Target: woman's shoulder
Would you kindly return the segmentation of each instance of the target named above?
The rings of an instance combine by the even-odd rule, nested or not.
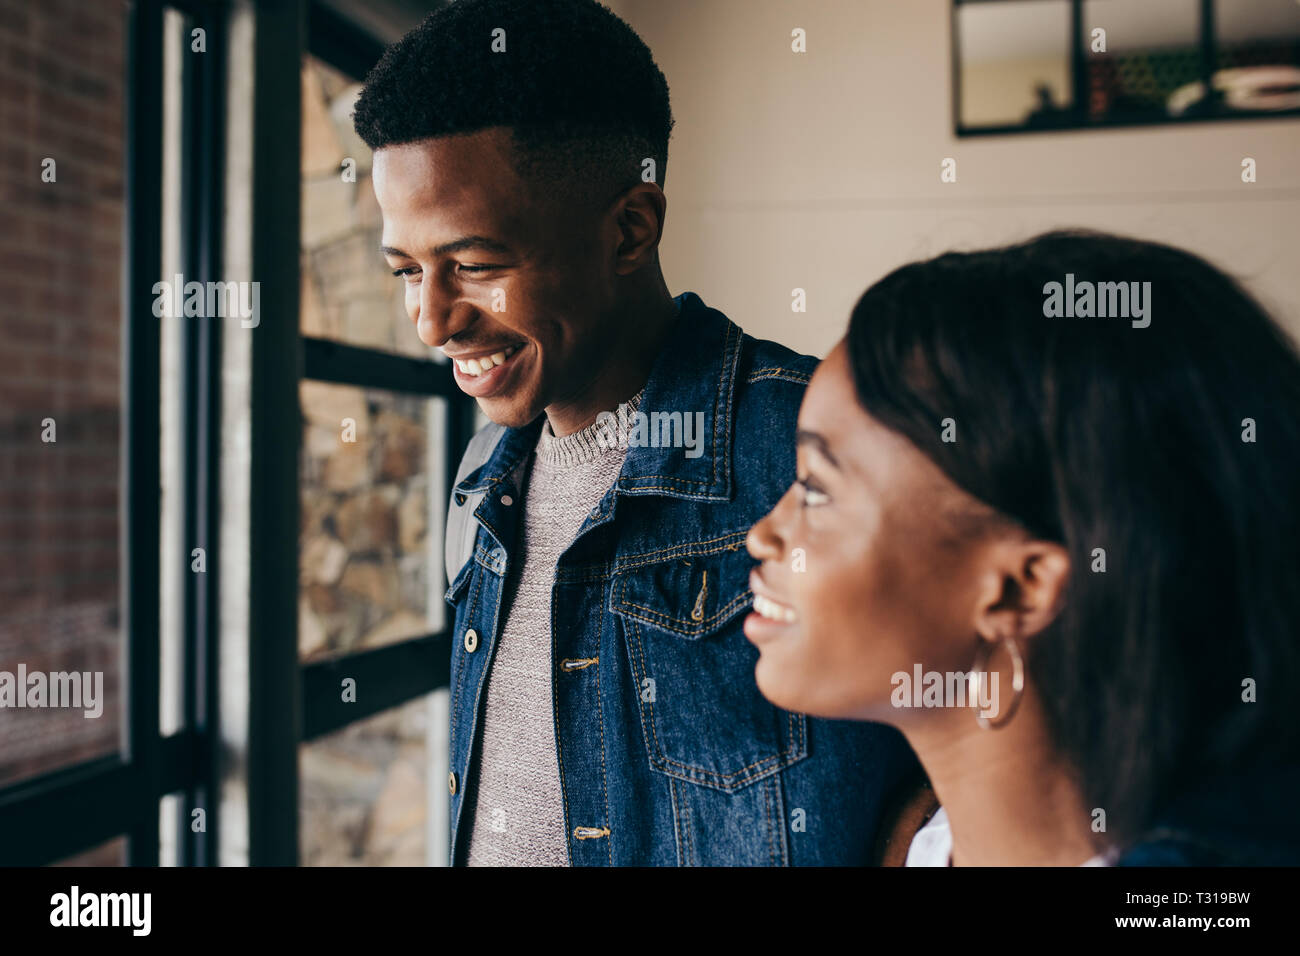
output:
[[[1116,865],[1124,866],[1300,866],[1300,766],[1281,766],[1245,771],[1204,781],[1172,801],[1156,817],[1154,825],[1123,851]]]
[[[1269,858],[1273,853],[1260,854],[1258,846],[1230,839],[1223,839],[1211,834],[1157,828],[1150,831],[1121,854],[1115,865],[1131,867],[1197,867],[1220,866],[1283,865],[1300,865],[1300,858]]]

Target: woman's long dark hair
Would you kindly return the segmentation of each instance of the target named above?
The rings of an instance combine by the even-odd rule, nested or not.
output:
[[[1294,344],[1238,284],[1200,258],[1172,247],[1092,233],[1056,231],[1022,244],[977,253],[951,253],[900,268],[867,290],[853,311],[846,344],[859,400],[870,415],[905,436],[963,488],[1031,532],[1066,546],[1073,564],[1062,613],[1029,647],[1030,678],[1039,682],[1055,740],[1079,771],[1087,799],[1107,812],[1110,836],[1130,841],[1149,826],[1162,805],[1203,780],[1252,765],[1297,760],[1296,695],[1300,690],[1300,362]],[[1052,316],[1051,284],[1150,282],[1149,326],[1142,319]],[[957,441],[944,441],[942,420],[952,418]]]

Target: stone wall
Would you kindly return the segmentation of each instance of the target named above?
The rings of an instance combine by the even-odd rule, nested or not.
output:
[[[364,648],[428,633],[427,460],[430,401],[419,397],[304,381],[300,390],[303,413],[300,650],[304,660]],[[402,284],[390,275],[379,251],[382,223],[370,181],[370,152],[353,132],[350,116],[359,85],[319,61],[308,58],[303,71],[302,333],[354,345],[427,357],[428,351],[417,339],[402,305]]]
[[[377,646],[428,633],[428,572],[427,401],[419,397],[305,381],[301,388],[304,429],[301,464],[300,652],[304,660]],[[355,422],[355,441],[343,440],[353,427]]]
[[[434,400],[386,391],[304,381],[300,390],[302,412],[299,646],[303,661],[353,652],[427,634],[441,623],[440,550],[430,538],[429,481],[436,474],[429,437],[438,422]],[[303,73],[302,241],[301,334],[338,340],[351,345],[426,358],[434,357],[418,340],[403,307],[402,283],[391,275],[379,251],[382,223],[370,181],[370,153],[352,130],[350,115],[358,85],[320,62],[308,58]],[[422,698],[359,722],[301,748],[300,856],[305,865],[422,865],[427,859],[429,700]],[[355,160],[355,183],[343,174],[348,159]]]

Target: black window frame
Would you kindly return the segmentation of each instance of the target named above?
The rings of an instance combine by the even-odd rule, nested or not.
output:
[[[183,631],[181,646],[183,729],[163,737],[160,732],[160,480],[161,326],[152,311],[154,284],[162,274],[163,18],[169,8],[183,15],[185,36],[194,28],[204,28],[210,56],[183,58],[182,69],[180,256],[183,273],[207,280],[221,270],[221,122],[223,116],[225,4],[200,0],[133,0],[126,10],[122,328],[121,548],[124,729],[119,751],[0,788],[0,845],[6,865],[46,865],[125,836],[128,866],[158,866],[161,798],[178,793],[187,805],[206,807],[206,830],[195,834],[186,815],[178,824],[178,863],[213,864],[218,836],[216,789],[220,781],[216,748],[211,743],[216,726],[215,668],[218,578],[214,561],[204,574],[186,574],[181,592]],[[183,466],[180,494],[184,540],[215,554],[220,396],[220,325],[214,321],[180,326]]]
[[[207,827],[196,834],[186,812],[178,819],[177,862],[181,865],[217,865],[222,760],[218,706],[220,465],[222,352],[219,321],[181,325],[182,525],[186,546],[206,548],[206,573],[186,575],[181,592],[182,730],[160,734],[161,336],[151,290],[161,273],[164,14],[170,8],[185,17],[184,31],[205,29],[207,55],[183,60],[180,235],[182,272],[202,282],[220,278],[223,241],[224,128],[229,4],[226,0],[132,0],[126,12],[124,213],[122,319],[122,624],[125,727],[120,751],[0,787],[0,864],[45,866],[125,836],[128,866],[159,865],[161,798],[177,793],[185,807],[204,806]],[[250,865],[299,864],[298,751],[301,744],[449,685],[449,628],[387,646],[303,665],[298,658],[297,623],[301,416],[298,384],[303,379],[445,398],[444,464],[448,490],[475,425],[475,403],[456,386],[449,365],[300,335],[298,292],[300,189],[283,189],[285,181],[300,182],[300,129],[284,117],[301,117],[300,73],[305,52],[356,78],[382,54],[383,44],[316,0],[250,4],[254,25],[253,135],[257,157],[252,186],[252,271],[264,317],[252,339],[249,552],[249,737],[246,763]],[[337,689],[342,672],[367,688],[357,704],[341,705]]]

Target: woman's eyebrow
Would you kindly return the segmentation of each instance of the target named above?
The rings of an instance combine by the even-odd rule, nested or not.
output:
[[[811,445],[836,469],[840,470],[840,464],[830,450],[829,445],[825,438],[817,432],[804,429],[796,429],[796,446]]]

